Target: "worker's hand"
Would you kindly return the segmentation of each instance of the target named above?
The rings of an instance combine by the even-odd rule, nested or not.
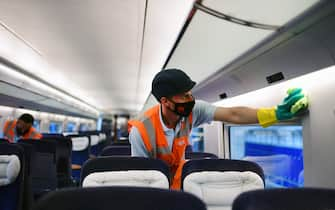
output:
[[[306,95],[302,93],[302,89],[300,88],[292,88],[287,91],[288,95],[283,101],[283,102],[276,107],[272,108],[263,108],[259,109],[257,113],[259,124],[264,127],[270,126],[278,121],[283,120],[287,120],[292,118],[298,114],[308,109],[308,99]]]

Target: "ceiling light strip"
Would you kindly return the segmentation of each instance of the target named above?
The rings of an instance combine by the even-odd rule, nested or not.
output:
[[[230,16],[222,13],[210,8],[205,6],[198,2],[195,2],[194,7],[206,13],[224,20],[235,23],[241,25],[260,29],[269,30],[275,31],[280,29],[280,26],[263,24],[254,22],[248,21]]]
[[[24,39],[18,34],[8,26],[0,20],[0,25],[4,28],[9,32],[14,35],[14,36],[20,40],[26,45],[34,51],[41,56],[42,56],[42,54],[39,50],[32,46],[32,44],[31,44],[27,41]]]
[[[141,74],[142,70],[143,54],[144,49],[145,35],[146,24],[148,5],[148,0],[146,0],[145,3],[144,16],[142,32],[141,45],[139,58],[139,62],[137,78],[136,91],[136,97],[138,97],[139,95],[139,89]],[[136,98],[135,99],[135,104],[137,104],[138,99]]]
[[[22,68],[13,63],[5,58],[4,59],[1,55],[0,57],[0,63],[2,67],[0,70],[15,73],[16,77],[25,80],[29,81],[50,92],[50,91],[56,94],[62,98],[65,99],[72,101],[78,105],[80,105],[86,108],[91,111],[97,115],[101,112],[95,107],[91,105],[72,95],[65,91],[60,89],[53,85],[26,71]]]

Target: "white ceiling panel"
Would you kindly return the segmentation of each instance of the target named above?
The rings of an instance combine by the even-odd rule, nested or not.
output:
[[[119,94],[115,90],[116,82],[123,81],[127,82],[130,75],[136,75],[139,56],[139,47],[144,16],[144,1],[110,1],[106,0],[92,1],[58,1],[32,0],[26,1],[1,1],[1,20],[24,39],[41,52],[42,58],[50,65],[50,69],[42,69],[38,76],[54,85],[82,98],[87,102],[101,109],[106,109],[125,104],[123,100],[112,100],[114,94]],[[135,81],[130,81],[129,85],[124,85],[121,91],[130,93],[136,90]],[[21,14],[19,16],[13,14]]]
[[[194,0],[173,0],[169,1],[163,0],[147,1],[147,12],[145,0],[71,0],[64,1],[43,0],[1,0],[0,5],[0,22],[7,27],[1,27],[0,40],[0,55],[14,62],[40,78],[65,91],[104,111],[123,110],[133,111],[141,108],[150,92],[151,79],[162,67],[193,5]],[[144,39],[142,38],[144,23],[145,24]]]
[[[151,91],[151,82],[156,73],[162,69],[175,42],[193,6],[194,0],[156,0],[152,1],[149,1],[147,15],[146,28],[144,40],[143,56],[141,70],[141,74],[139,78],[138,95],[138,103],[142,106],[144,103],[143,98],[146,99]]]
[[[215,73],[221,70],[231,62],[251,49],[276,32],[275,30],[269,30],[256,28],[238,24],[222,19],[206,13],[198,9],[177,47],[166,68],[180,68],[184,70],[197,82],[202,82]],[[315,0],[302,0],[292,1],[288,0],[280,1],[273,1],[259,0],[253,1],[231,0],[204,0],[202,5],[227,15],[248,21],[252,21],[257,23],[278,26],[282,26],[294,18],[298,16],[320,1]]]
[[[217,71],[250,48],[254,46],[266,37],[273,33],[272,31],[257,29],[243,26],[226,21],[212,16],[202,12],[198,11],[193,19],[169,62],[168,67],[171,68],[175,67],[185,70],[195,81],[200,82]]]

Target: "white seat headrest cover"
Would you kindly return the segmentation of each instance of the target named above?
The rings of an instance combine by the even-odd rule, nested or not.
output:
[[[223,172],[215,171],[205,171],[203,172],[198,172],[192,173],[186,176],[183,182],[183,187],[184,191],[189,192],[197,196],[205,202],[209,210],[218,209],[231,209],[231,205],[234,200],[240,193],[251,190],[258,189],[264,189],[264,183],[261,177],[257,174],[253,172],[247,171],[243,172],[235,171],[227,171]]]
[[[20,169],[21,167],[19,158],[15,155],[0,155],[0,186],[2,186],[10,184],[14,182],[18,176],[20,172]]]
[[[86,149],[89,145],[89,141],[88,137],[84,136],[85,137],[73,137],[71,138],[73,147],[72,148],[73,151],[82,151]]]
[[[162,172],[154,170],[130,170],[128,171],[118,171],[96,172],[92,173],[85,177],[83,181],[83,187],[111,186],[126,186],[147,187],[151,187],[169,189],[169,182],[166,176]]]
[[[90,136],[91,140],[91,146],[97,145],[99,142],[99,136],[97,135],[92,135]]]
[[[103,141],[107,138],[106,137],[105,133],[99,133],[99,142]]]

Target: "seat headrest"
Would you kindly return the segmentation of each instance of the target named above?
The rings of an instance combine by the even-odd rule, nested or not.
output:
[[[142,157],[100,157],[88,160],[84,165],[81,172],[81,184],[84,178],[90,174],[97,172],[115,171],[144,170],[152,170],[159,171],[167,177],[169,177],[169,169],[167,165],[162,160],[154,159],[150,159]]]
[[[185,163],[183,167],[182,174],[182,180],[189,174],[196,172],[207,171],[222,171],[220,172],[227,171],[251,171],[257,174],[264,180],[264,174],[262,169],[258,164],[248,161],[241,160],[221,159],[193,159],[195,160],[190,160]]]
[[[85,136],[81,136],[83,137],[71,137],[73,147],[72,148],[73,151],[82,151],[86,149],[87,147],[88,149],[89,143],[89,138]]]
[[[90,145],[93,146],[97,145],[99,142],[99,136],[97,135],[90,135],[91,140]]]
[[[150,209],[171,210],[206,210],[206,207],[204,203],[193,195],[180,191],[175,191],[164,189],[136,187],[89,187],[85,188],[77,188],[57,190],[49,193],[41,198],[34,207],[35,210],[49,210],[72,209],[89,210],[93,209],[98,210],[109,210],[113,209],[134,210],[146,210]]]
[[[195,195],[201,199],[206,203],[209,210],[222,209],[230,209],[231,206],[234,200],[240,193],[251,190],[260,189],[264,189],[264,183],[261,177],[254,172],[248,171],[239,172],[241,171],[203,171],[201,172],[196,172],[192,173],[185,177],[183,184],[183,190],[187,192],[191,193]]]
[[[20,169],[21,167],[19,158],[15,155],[0,155],[0,186],[3,186],[8,185],[14,182],[18,176],[20,172]]]
[[[85,187],[111,186],[126,186],[147,187],[151,187],[169,189],[169,183],[168,179],[162,172],[154,170],[130,170],[126,171],[116,171],[96,172],[92,173],[85,177],[82,186]]]
[[[275,189],[255,190],[243,193],[236,198],[233,203],[232,210],[264,210],[273,209],[298,210],[325,209],[335,209],[335,190],[330,188],[310,188],[306,187],[308,188]]]

